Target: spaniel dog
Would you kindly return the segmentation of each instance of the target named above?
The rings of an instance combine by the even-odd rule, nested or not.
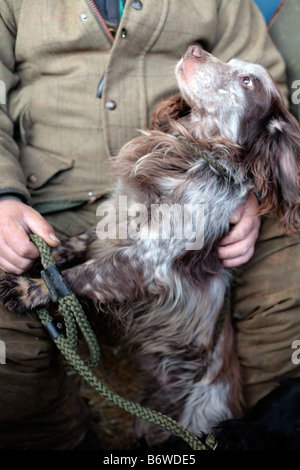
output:
[[[299,189],[300,136],[298,123],[287,110],[276,85],[269,74],[262,66],[234,59],[224,63],[197,46],[191,46],[176,66],[176,75],[181,94],[162,103],[153,116],[151,130],[142,133],[124,146],[114,161],[113,168],[116,179],[113,191],[98,207],[99,223],[85,233],[64,242],[53,251],[62,270],[62,275],[74,294],[92,300],[100,313],[119,319],[129,344],[134,344],[138,361],[144,371],[144,382],[140,395],[140,403],[167,414],[195,433],[209,432],[218,422],[243,415],[242,386],[230,315],[224,313],[224,298],[231,279],[231,272],[224,267],[217,254],[218,241],[230,231],[230,217],[254,190],[260,196],[260,214],[276,212],[280,222],[289,234],[298,229],[300,220]],[[21,314],[46,304],[52,299],[43,280],[4,274],[0,283],[0,298],[7,307]],[[155,425],[137,419],[137,436],[145,436],[152,444],[163,438]]]

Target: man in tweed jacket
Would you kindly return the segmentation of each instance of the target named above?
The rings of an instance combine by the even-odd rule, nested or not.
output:
[[[0,268],[19,274],[29,268],[37,256],[36,248],[26,239],[30,231],[40,235],[52,246],[58,244],[54,234],[61,238],[81,232],[96,221],[96,203],[111,187],[110,158],[141,129],[148,126],[151,113],[159,102],[177,92],[173,70],[177,61],[190,44],[198,43],[224,61],[235,57],[259,63],[267,67],[287,97],[284,61],[268,36],[264,20],[251,0],[161,0],[123,1],[121,10],[115,7],[121,3],[99,0],[2,0],[0,7],[0,81],[5,84],[6,94],[0,109]],[[0,370],[0,448],[31,449],[74,449],[84,437],[87,427],[88,413],[74,385],[66,375],[60,358],[35,316],[18,318],[1,306],[0,321],[0,339],[6,343],[7,362]],[[258,376],[247,365],[251,343],[246,350],[239,339],[241,363],[245,370],[245,386],[248,403],[252,404],[266,392],[274,373],[264,371]],[[268,240],[278,236],[288,243],[269,218],[260,236]],[[225,245],[219,252],[225,263],[240,264],[250,257],[240,255],[232,261]],[[236,312],[240,324],[256,307],[250,303]],[[257,218],[247,216],[248,231],[254,239],[259,225]],[[291,366],[283,356],[279,369],[285,371]],[[237,304],[243,291],[236,290]],[[245,217],[245,207],[240,214]]]

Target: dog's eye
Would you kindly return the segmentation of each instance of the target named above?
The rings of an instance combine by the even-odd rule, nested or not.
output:
[[[250,78],[252,77],[247,76],[243,76],[241,77],[240,78],[240,79],[244,85],[245,85],[249,87],[253,87],[254,85],[254,83],[252,79]]]

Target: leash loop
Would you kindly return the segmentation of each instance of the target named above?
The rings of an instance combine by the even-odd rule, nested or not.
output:
[[[75,296],[70,290],[63,279],[55,263],[55,260],[47,244],[39,237],[35,235],[30,235],[31,241],[36,245],[40,252],[41,256],[41,263],[44,269],[41,273],[41,275],[47,287],[54,302],[58,302],[63,317],[66,334],[61,336],[62,329],[58,329],[54,319],[50,315],[45,325],[46,328],[53,340],[58,340],[58,337],[62,337],[68,344],[72,350],[76,351],[78,339],[77,330],[78,326],[84,337],[88,345],[90,354],[89,360],[85,363],[87,368],[92,369],[96,367],[100,358],[100,352],[96,336],[94,334],[82,309],[81,305]]]

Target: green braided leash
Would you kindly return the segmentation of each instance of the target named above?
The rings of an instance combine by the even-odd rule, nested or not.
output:
[[[106,399],[116,406],[132,415],[164,428],[188,443],[193,450],[211,450],[215,447],[216,443],[213,436],[209,435],[204,444],[192,433],[171,418],[159,412],[146,408],[123,397],[112,391],[105,385],[93,374],[92,370],[98,363],[100,356],[98,343],[80,304],[74,294],[72,294],[64,284],[61,276],[55,266],[55,260],[47,244],[39,237],[35,235],[30,235],[31,241],[36,245],[40,252],[42,265],[44,269],[41,274],[50,292],[57,287],[58,291],[65,290],[65,295],[56,299],[55,294],[53,299],[58,301],[60,307],[60,311],[64,319],[66,331],[65,335],[58,331],[54,324],[54,319],[45,308],[38,309],[37,313],[42,323],[46,328],[59,349],[73,369],[83,377],[87,383],[91,386]],[[88,345],[90,354],[89,360],[85,362],[76,351],[77,347],[77,326],[79,327]],[[51,276],[54,269],[55,275]]]

